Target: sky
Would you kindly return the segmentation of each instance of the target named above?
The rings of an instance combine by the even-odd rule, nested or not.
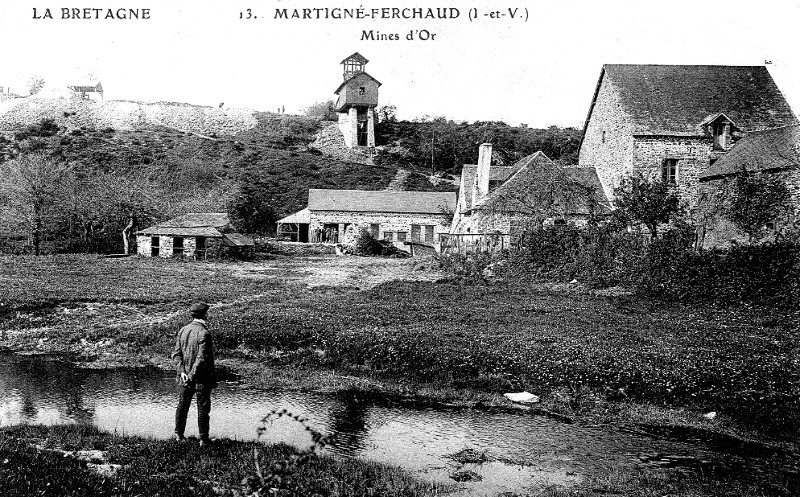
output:
[[[349,0],[94,0],[85,3],[50,0],[1,0],[0,5],[0,44],[4,52],[0,66],[0,85],[25,94],[26,82],[33,74],[43,77],[50,88],[61,88],[92,75],[103,83],[106,99],[181,102],[272,111],[284,106],[287,113],[298,113],[309,104],[334,98],[333,92],[342,81],[341,60],[357,50],[370,60],[365,70],[381,82],[380,105],[396,105],[399,118],[442,116],[457,120],[497,120],[536,127],[553,125],[582,127],[603,63],[765,65],[797,113],[800,109],[800,52],[795,34],[800,24],[800,0],[703,2],[680,0],[657,2],[610,0],[386,0],[357,2]],[[275,19],[276,9],[343,8],[458,8],[457,19]],[[61,19],[63,7],[150,9],[150,20]],[[399,35],[400,40],[361,40],[364,30]],[[434,40],[405,40],[410,30],[437,34]],[[515,11],[518,16],[493,19],[485,14]],[[33,7],[41,18],[48,7],[54,19],[33,19]],[[470,20],[472,8],[478,11],[478,20]]]

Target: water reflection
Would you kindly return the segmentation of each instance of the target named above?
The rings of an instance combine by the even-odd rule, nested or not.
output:
[[[632,464],[632,455],[642,451],[705,456],[698,448],[676,442],[660,441],[597,429],[567,425],[542,417],[475,410],[450,410],[418,409],[378,404],[355,395],[335,397],[309,393],[260,390],[233,383],[222,383],[212,398],[211,426],[212,436],[246,440],[255,439],[260,420],[272,409],[285,409],[309,418],[309,424],[321,432],[338,434],[330,450],[334,453],[398,465],[436,479],[445,479],[458,465],[445,457],[466,448],[484,451],[499,459],[522,464],[498,467],[493,476],[487,473],[483,484],[471,487],[476,492],[520,491],[533,484],[575,482],[574,474],[589,469],[601,469]],[[82,370],[52,359],[3,355],[0,359],[0,423],[91,423],[107,431],[167,438],[172,434],[176,395],[173,375],[155,370]],[[303,426],[286,417],[271,422],[265,438],[269,442],[283,441],[301,447],[309,445],[311,441]],[[196,411],[191,409],[187,425],[187,435],[196,436]],[[474,470],[490,472],[491,464]]]

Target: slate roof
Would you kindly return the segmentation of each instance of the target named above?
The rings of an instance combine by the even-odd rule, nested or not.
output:
[[[800,125],[792,125],[779,128],[749,133],[734,144],[732,148],[712,165],[699,175],[701,182],[735,174],[745,167],[748,171],[759,170],[776,170],[800,167]]]
[[[719,113],[723,113],[743,131],[752,131],[798,124],[798,120],[767,70],[765,66],[665,65],[605,64],[602,71],[586,122],[587,126],[604,76],[613,84],[624,108],[633,121],[633,135],[704,136],[706,132],[701,123]]]
[[[347,79],[342,83],[340,85],[333,93],[337,94],[350,82],[360,77],[365,76],[371,79],[376,82],[378,86],[383,85],[377,79],[365,72],[360,72],[355,74],[351,77]]]
[[[225,232],[232,231],[227,213],[187,213],[187,214],[174,218],[137,232],[139,234],[154,235],[193,236],[222,237]]]
[[[543,152],[539,151],[518,161],[514,166],[519,166],[517,171],[504,183],[492,192],[476,206],[476,209],[488,208],[494,204],[503,203],[502,209],[509,211],[524,211],[528,209],[515,200],[531,189],[529,185],[538,184],[546,180],[545,175],[548,170],[563,172],[567,179],[581,186],[589,189],[600,207],[607,211],[609,210],[609,203],[596,171],[594,167],[559,166],[552,162]],[[565,213],[585,215],[591,214],[585,202],[572,200],[565,192]]]
[[[510,166],[490,166],[490,188],[498,183],[503,183],[506,181],[524,165],[526,161],[533,157],[536,154],[531,154],[530,156],[526,156]],[[478,165],[463,165],[462,170],[462,183],[464,186],[463,191],[458,194],[464,196],[464,209],[469,211],[472,207],[472,193],[477,172]]]
[[[341,190],[309,189],[308,209],[313,212],[318,211],[376,212],[395,213],[439,214],[446,208],[453,209],[456,205],[456,192],[385,191]]]

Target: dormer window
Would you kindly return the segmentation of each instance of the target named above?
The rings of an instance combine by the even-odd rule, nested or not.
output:
[[[729,123],[719,121],[712,124],[713,146],[714,150],[725,150],[727,145],[728,139],[728,135]]]

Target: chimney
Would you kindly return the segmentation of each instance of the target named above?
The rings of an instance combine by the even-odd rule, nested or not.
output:
[[[486,197],[489,192],[490,170],[492,151],[492,143],[485,143],[480,145],[478,162],[472,201],[473,206]]]

